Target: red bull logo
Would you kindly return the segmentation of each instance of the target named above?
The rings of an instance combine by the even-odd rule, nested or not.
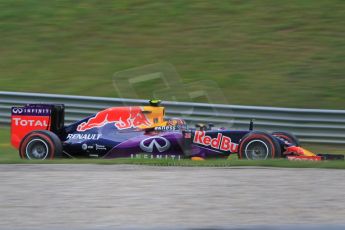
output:
[[[233,153],[238,152],[238,144],[232,142],[230,137],[225,136],[224,137],[222,133],[218,133],[216,138],[212,138],[211,136],[207,136],[205,131],[195,131],[195,135],[193,141],[195,143],[200,144],[206,146],[210,146],[210,147],[224,151],[228,151]]]
[[[82,123],[77,127],[77,131],[85,131],[93,128],[102,127],[109,123],[114,123],[115,127],[121,130],[131,128],[136,128],[140,126],[147,126],[147,127],[151,125],[151,123],[143,113],[141,107],[114,107],[101,111],[87,121]]]

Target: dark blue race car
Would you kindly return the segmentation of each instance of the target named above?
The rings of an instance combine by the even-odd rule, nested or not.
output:
[[[318,160],[327,159],[344,159],[345,156],[317,155],[300,147],[297,138],[291,134],[284,132],[267,133],[253,130],[251,122],[249,130],[234,130],[218,129],[211,126],[199,124],[196,128],[188,128],[183,119],[164,119],[165,108],[160,105],[160,101],[150,101],[149,105],[139,106],[114,107],[106,109],[67,126],[64,125],[64,105],[31,104],[12,108],[11,127],[11,141],[13,146],[19,150],[20,157],[26,159],[51,159],[65,157],[82,157],[105,158],[134,157],[173,159],[190,158],[196,160],[211,158],[226,158],[231,154],[237,154],[240,159],[265,159],[280,158]]]

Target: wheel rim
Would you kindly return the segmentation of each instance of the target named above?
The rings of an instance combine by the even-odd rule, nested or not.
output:
[[[48,155],[49,151],[48,146],[45,141],[44,141],[40,139],[33,139],[27,144],[26,149],[26,155],[28,159],[38,159],[45,160]]]
[[[258,160],[263,159],[267,159],[267,158],[269,154],[269,149],[267,145],[264,141],[258,140],[252,140],[246,145],[245,152],[246,158],[249,159]]]

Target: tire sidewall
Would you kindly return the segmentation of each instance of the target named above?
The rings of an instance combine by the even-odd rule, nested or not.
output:
[[[249,144],[255,141],[263,142],[267,148],[268,150],[267,154],[265,158],[266,159],[270,159],[279,158],[281,154],[281,150],[280,146],[276,140],[270,135],[268,133],[262,132],[251,132],[242,138],[242,139],[239,146],[239,158],[242,159],[249,159],[251,160],[253,158],[247,158],[245,151]]]
[[[41,141],[45,143],[48,148],[48,152],[45,158],[41,159],[36,159],[38,160],[53,159],[61,156],[62,152],[62,146],[61,142],[55,134],[51,132],[46,130],[41,130],[43,131],[34,131],[26,135],[23,139],[20,145],[19,150],[19,154],[22,159],[31,159],[27,156],[26,149],[27,147],[31,140],[38,139]]]

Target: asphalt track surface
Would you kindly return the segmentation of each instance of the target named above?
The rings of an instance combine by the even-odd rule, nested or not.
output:
[[[342,229],[345,225],[345,170],[307,169],[261,168],[246,167],[228,168],[159,167],[120,165],[0,165],[0,229],[150,229],[187,229],[192,228],[249,229],[253,226],[267,226],[258,229],[267,229],[271,226],[283,226],[285,230],[292,226],[316,226],[320,224],[328,229]]]

